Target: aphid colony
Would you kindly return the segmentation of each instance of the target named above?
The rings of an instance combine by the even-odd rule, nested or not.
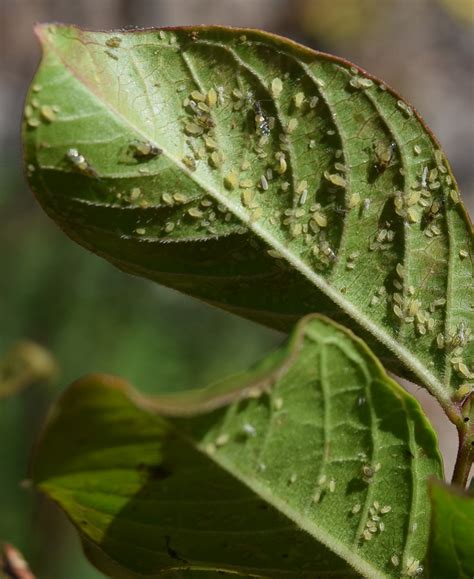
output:
[[[264,218],[272,225],[287,228],[290,238],[300,238],[313,256],[323,263],[328,264],[336,258],[335,252],[325,232],[329,221],[326,212],[319,203],[310,202],[309,184],[304,179],[294,184],[289,166],[290,136],[298,126],[297,118],[290,118],[283,127],[281,134],[272,136],[274,140],[271,147],[267,147],[276,124],[275,118],[266,114],[262,102],[256,99],[252,91],[235,88],[228,93],[222,87],[212,88],[205,94],[196,90],[183,100],[183,106],[186,112],[184,131],[189,138],[187,142],[192,154],[183,156],[183,164],[192,171],[196,169],[198,161],[207,161],[210,167],[222,171],[222,187],[230,192],[239,191],[241,204],[249,213],[249,222],[255,222]],[[239,122],[244,124],[249,114],[253,117],[253,128],[250,132],[250,151],[267,165],[257,178],[250,176],[254,168],[247,159],[238,166],[230,167],[225,155],[219,148],[215,130],[214,109],[225,104],[233,112],[240,112],[231,119],[231,130]],[[270,190],[282,193],[290,192],[293,196],[292,208],[280,210],[274,207],[264,210],[262,194]],[[347,169],[340,161],[334,164],[334,172],[326,171],[324,175],[329,187],[342,188],[346,186],[345,173]],[[292,105],[296,110],[312,111],[317,105],[319,98],[307,98],[303,92],[294,94]],[[270,89],[273,97],[279,99],[284,88],[284,81],[276,77],[271,83]],[[349,201],[349,208],[355,207],[361,198],[355,193]],[[269,255],[277,259],[282,256],[270,248]],[[193,209],[190,215],[200,217],[200,213]],[[279,150],[275,151],[275,138]],[[340,149],[337,158],[342,156]]]
[[[428,332],[433,332],[436,322],[432,315],[437,307],[442,307],[445,303],[445,299],[441,298],[433,301],[430,306],[429,310],[423,309],[421,301],[414,297],[416,291],[414,287],[410,286],[404,291],[403,281],[405,274],[405,269],[402,263],[398,263],[395,269],[397,274],[393,281],[396,291],[391,295],[393,314],[402,321],[407,324],[413,324],[419,336],[424,335]]]
[[[474,379],[474,372],[470,370],[464,361],[463,354],[465,349],[473,339],[472,331],[470,327],[467,326],[465,322],[461,321],[458,325],[455,331],[449,332],[447,336],[441,333],[438,334],[436,340],[438,348],[446,350],[449,356],[450,363],[456,372],[463,378]]]
[[[374,501],[368,510],[367,518],[364,529],[362,532],[360,539],[366,541],[370,541],[378,533],[385,531],[385,523],[382,519],[384,515],[388,514],[393,508],[389,505],[381,506],[378,501]],[[360,503],[356,503],[351,510],[351,514],[354,515],[360,512],[362,507]]]
[[[324,170],[322,176],[326,185],[326,206],[315,201],[315,193],[306,179],[296,180],[291,165],[293,139],[300,138],[301,116],[316,109],[321,98],[298,90],[288,98],[289,85],[287,74],[268,80],[268,91],[277,104],[285,102],[289,116],[284,120],[268,113],[265,99],[259,100],[251,89],[212,86],[208,91],[193,90],[181,101],[185,116],[182,123],[188,149],[181,159],[184,168],[192,173],[200,162],[204,162],[213,170],[220,172],[224,190],[238,193],[242,206],[247,210],[250,223],[265,219],[272,226],[286,229],[290,240],[298,240],[302,251],[315,258],[317,267],[326,267],[336,260],[332,223],[338,213],[344,214],[360,206],[359,216],[363,218],[370,208],[371,198],[362,199],[358,191],[348,191],[348,168],[344,163],[342,148],[334,149],[333,168]],[[445,203],[458,204],[459,198],[441,152],[436,149],[432,164],[420,164],[417,177],[407,190],[394,193],[395,212],[409,225],[420,224],[426,237],[436,237],[444,234],[443,208]],[[238,234],[248,231],[229,210],[210,199],[165,192],[161,196],[162,205],[175,208],[174,214],[161,227],[165,235],[184,225],[198,230],[200,235],[219,236],[221,223],[232,224]],[[225,108],[225,115],[230,121],[230,131],[240,123],[249,135],[249,147],[239,165],[230,166],[216,134],[216,117],[219,107]],[[406,296],[394,281],[397,291],[389,298],[395,315],[406,323],[413,323],[420,335],[433,331],[434,319],[409,292]],[[58,106],[42,105],[33,97],[25,110],[27,125],[35,129],[43,121],[49,123],[54,121],[59,110]],[[379,174],[396,163],[397,144],[374,142],[373,159]],[[139,165],[162,154],[161,148],[146,140],[133,140],[129,146],[129,154]],[[66,161],[78,172],[96,179],[97,171],[79,150],[72,148],[65,153]],[[368,250],[386,250],[393,246],[395,235],[391,222],[387,221],[375,234]],[[150,202],[138,187],[132,187],[131,191],[116,193],[120,202],[147,207]],[[372,80],[361,75],[357,68],[352,67],[349,83],[352,90],[370,90],[374,84]],[[275,194],[290,196],[289,208],[281,208],[282,203],[269,203],[264,199],[266,191],[274,198]],[[359,252],[352,252],[347,258],[346,270],[356,270]],[[109,49],[116,50],[121,45],[120,37],[112,37],[105,42]],[[255,176],[255,165],[247,155],[264,161],[260,175]],[[404,102],[398,101],[397,105],[409,118],[413,113]],[[386,295],[379,293],[371,297],[371,305],[378,305]],[[414,158],[425,152],[420,143],[413,145]],[[466,376],[465,367],[454,355],[457,370]],[[270,248],[267,253],[281,263],[281,254]],[[459,259],[465,259],[469,256],[468,249],[460,248]],[[147,234],[143,223],[134,231],[141,236]],[[318,146],[314,138],[308,138],[308,149]],[[163,40],[175,43],[174,35],[164,35]],[[327,136],[337,135],[336,130],[327,129]],[[336,202],[337,197],[346,199],[341,207]],[[176,90],[180,93],[186,88],[181,83]],[[42,88],[35,84],[32,91],[39,92]],[[325,86],[321,79],[316,79],[320,88]],[[449,195],[442,196],[447,187]]]
[[[336,483],[335,479],[331,478],[329,479],[324,473],[318,477],[316,490],[313,492],[312,502],[316,504],[320,502],[325,492],[334,493],[336,489]]]
[[[424,235],[430,238],[442,235],[443,231],[442,219],[443,215],[442,209],[447,200],[444,196],[445,187],[449,190],[449,201],[454,204],[459,203],[459,195],[453,187],[453,181],[447,170],[442,152],[437,149],[434,154],[435,158],[435,166],[421,165],[418,170],[417,179],[411,184],[408,192],[404,191],[396,191],[394,200],[395,212],[409,224],[422,224]],[[415,145],[414,150],[416,155],[422,151],[420,145]]]

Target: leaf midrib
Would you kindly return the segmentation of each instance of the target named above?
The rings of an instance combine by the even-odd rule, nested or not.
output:
[[[375,324],[307,265],[256,222],[252,222],[250,218],[243,209],[230,202],[229,198],[208,184],[203,182],[178,159],[169,152],[163,145],[134,125],[118,110],[106,100],[102,98],[72,65],[62,57],[53,44],[47,42],[46,37],[42,35],[43,44],[56,56],[73,78],[80,82],[106,112],[106,114],[114,113],[117,119],[125,125],[138,136],[158,147],[163,151],[163,155],[207,194],[223,205],[246,225],[250,230],[264,241],[273,249],[277,250],[288,262],[297,271],[330,297],[332,301],[347,313],[356,321],[403,361],[420,379],[431,393],[442,403],[449,404],[450,399],[442,383],[408,350]],[[216,42],[212,43],[208,41],[208,45],[231,50],[226,46]],[[240,58],[232,51],[236,59]]]

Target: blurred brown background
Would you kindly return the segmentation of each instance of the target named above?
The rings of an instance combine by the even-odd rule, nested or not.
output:
[[[445,149],[472,215],[474,203],[474,73],[474,0],[53,0],[0,0],[0,334],[0,356],[16,341],[28,337],[47,347],[58,361],[62,373],[53,386],[38,385],[9,400],[0,400],[0,540],[10,540],[23,550],[39,577],[51,579],[92,579],[100,576],[83,561],[75,536],[59,515],[19,482],[27,476],[28,452],[50,400],[75,377],[90,371],[104,371],[121,374],[145,390],[201,385],[216,377],[245,367],[281,340],[280,335],[222,313],[147,282],[128,277],[72,244],[44,216],[30,195],[22,173],[19,130],[23,99],[39,59],[39,48],[31,30],[36,21],[60,21],[96,28],[145,27],[210,23],[263,28],[353,61],[392,85],[419,110]],[[456,447],[456,434],[430,397],[412,387],[439,431],[448,477],[451,473]]]

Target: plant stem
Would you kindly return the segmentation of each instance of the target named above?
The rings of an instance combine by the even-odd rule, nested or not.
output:
[[[457,457],[452,478],[452,484],[456,484],[464,488],[467,486],[468,480],[474,457],[474,432],[473,427],[469,429],[458,429],[459,439],[459,445]]]

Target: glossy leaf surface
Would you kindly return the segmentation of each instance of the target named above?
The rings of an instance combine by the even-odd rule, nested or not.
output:
[[[159,572],[184,569],[224,571],[264,577],[346,577],[359,574],[369,577],[398,577],[403,572],[419,570],[427,549],[430,509],[426,481],[428,475],[443,476],[435,436],[416,401],[391,380],[365,345],[345,330],[324,319],[310,317],[302,320],[285,346],[247,373],[200,391],[147,399],[116,378],[97,375],[83,378],[70,387],[55,406],[40,442],[34,466],[34,482],[63,508],[79,530],[89,557],[102,571],[115,577],[156,576]]]

